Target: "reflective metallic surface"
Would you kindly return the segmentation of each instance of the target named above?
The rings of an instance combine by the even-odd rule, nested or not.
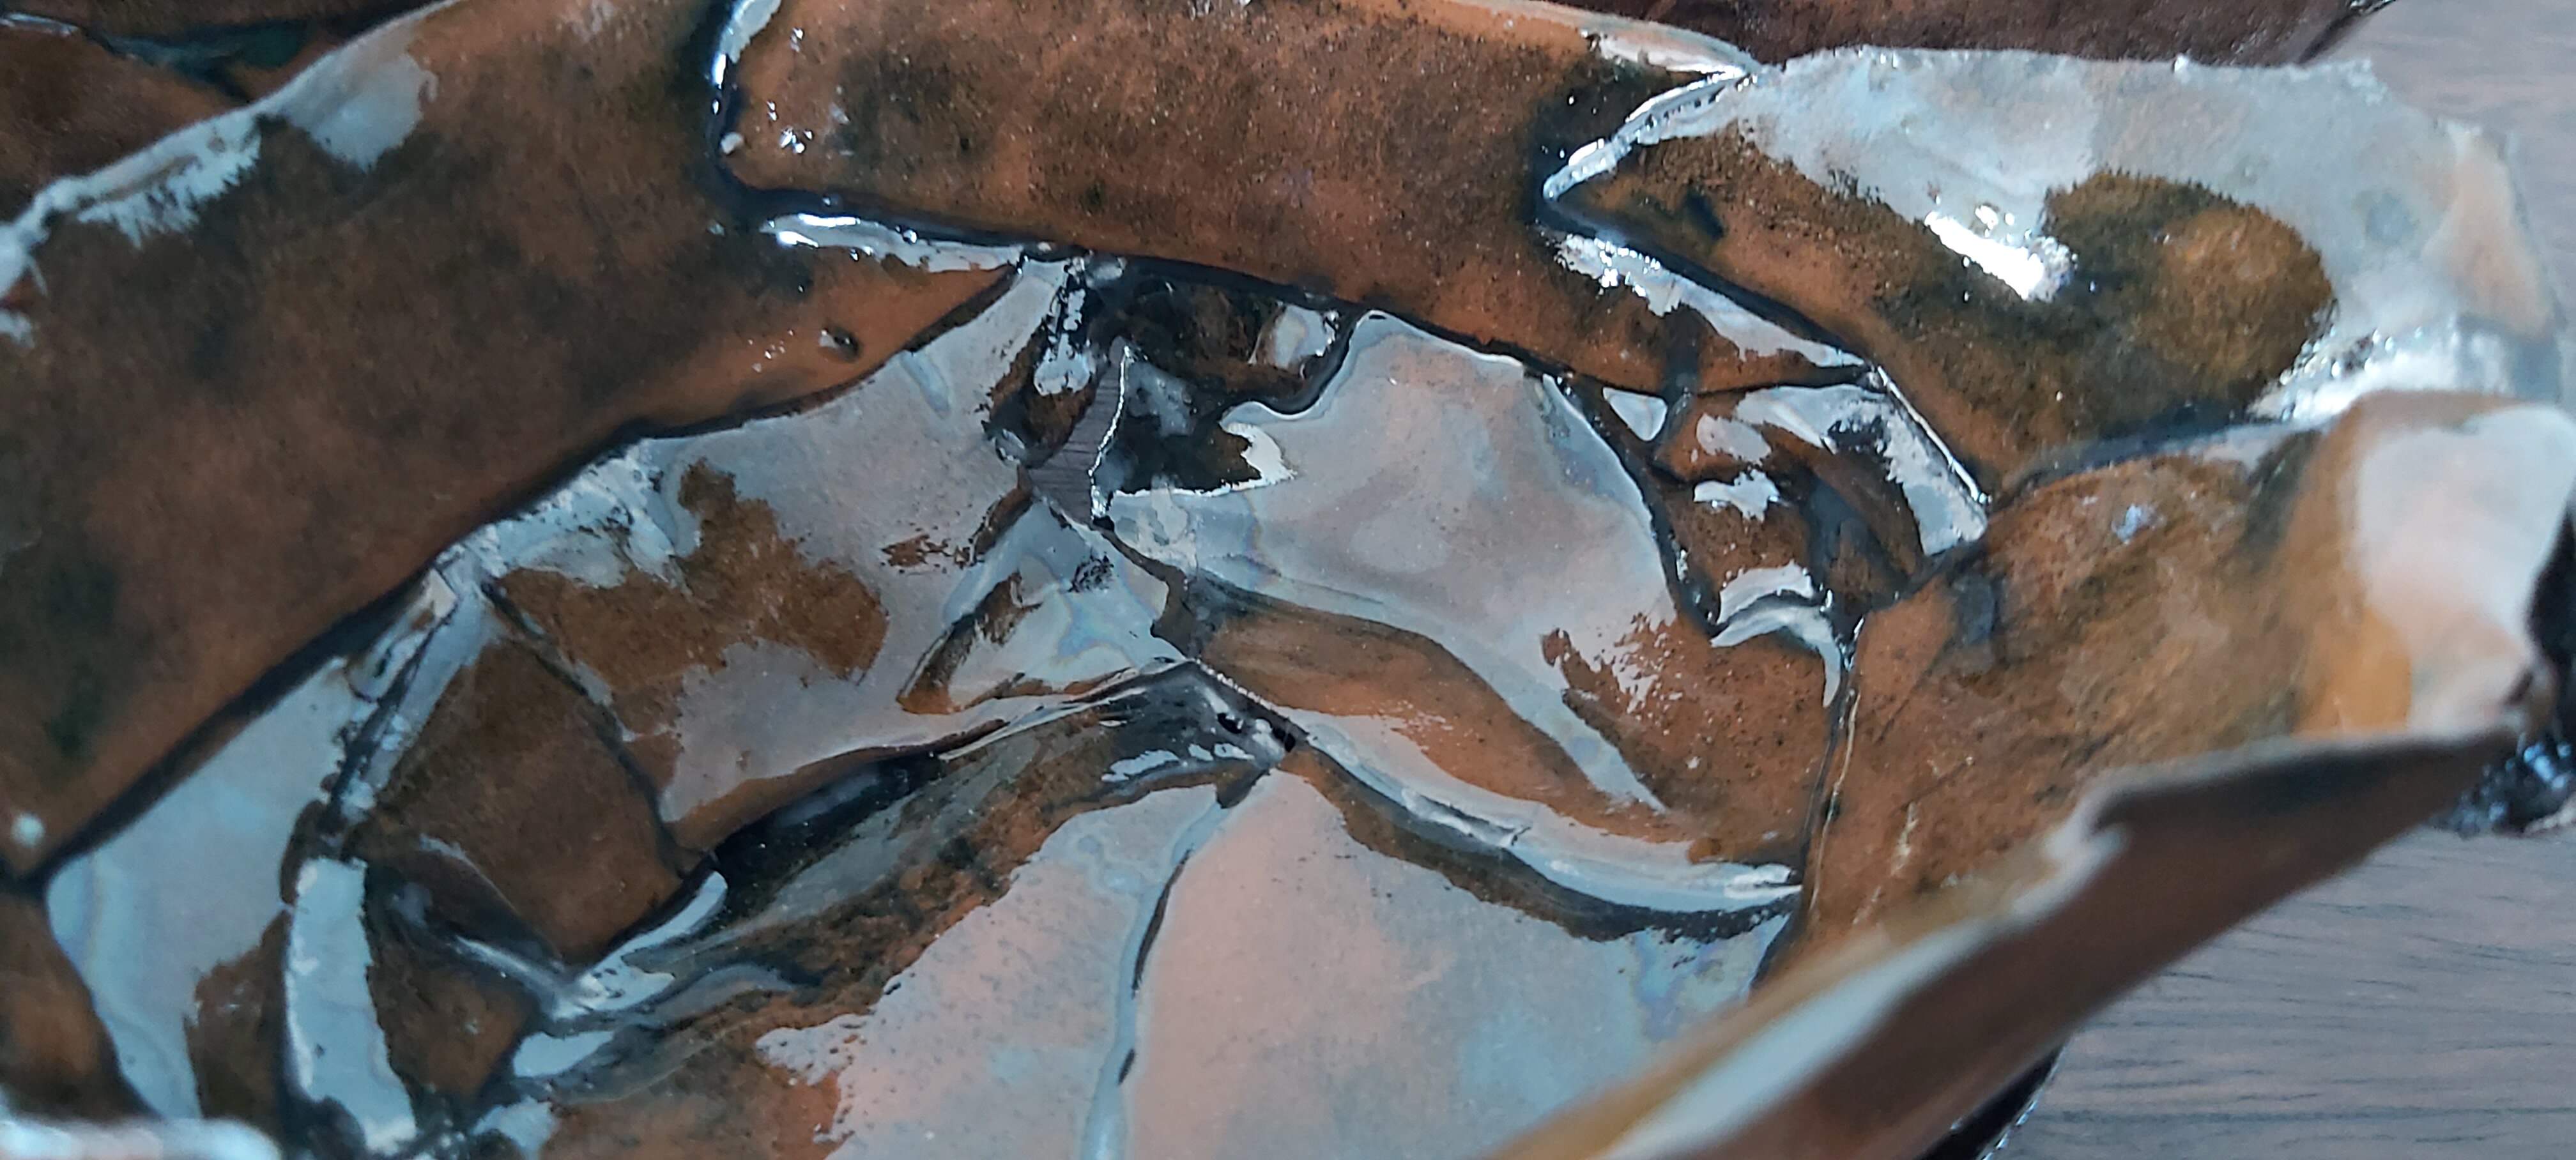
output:
[[[2142,972],[2451,799],[2538,710],[2549,662],[2527,626],[2576,478],[2557,301],[2528,252],[2496,142],[2402,109],[2359,72],[2086,62],[2014,52],[1835,51],[1775,66],[1690,34],[1549,9],[1464,3],[1088,7],[1033,56],[1013,4],[759,0],[700,15],[649,3],[490,26],[467,0],[378,26],[253,104],[36,193],[0,244],[0,354],[60,447],[0,447],[7,573],[34,578],[0,613],[0,802],[39,977],[96,1021],[62,1030],[55,1073],[123,1111],[247,1121],[296,1149],[336,1155],[1792,1155],[1900,1156],[1931,1143]],[[444,231],[418,326],[372,322],[364,303],[408,285],[404,261],[297,261]],[[548,213],[494,175],[596,155]],[[202,320],[256,282],[276,313],[236,332]],[[484,103],[543,84],[561,100],[523,127]],[[90,384],[136,367],[135,425]],[[184,488],[153,466],[184,452],[214,475]],[[2209,892],[2139,901],[2191,864]],[[127,287],[150,279],[169,305],[136,317]]]

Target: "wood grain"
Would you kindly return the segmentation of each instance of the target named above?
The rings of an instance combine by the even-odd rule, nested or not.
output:
[[[2441,1156],[2561,1157],[2576,1148],[2576,927],[2562,919],[2567,885],[2576,882],[2576,844],[2475,841],[2424,832],[2388,848],[2361,869],[2285,904],[2182,963],[2109,1011],[2071,1044],[2059,1079],[2007,1154],[2015,1160],[2051,1160],[2140,1155],[2285,1159]]]
[[[2077,1160],[2142,1156],[2282,1160],[2372,1160],[2383,1157],[2564,1157],[2576,1154],[2576,927],[2565,906],[2576,885],[2576,841],[2463,840],[2429,831],[2398,842],[2349,875],[2293,899],[2188,959],[2103,1015],[2070,1045],[2060,1078],[2007,1151],[2008,1160]],[[2408,0],[2370,22],[2337,56],[2371,60],[2384,81],[2424,108],[2514,134],[2527,207],[2563,285],[2576,264],[2576,88],[2564,63],[2576,52],[2576,0]]]

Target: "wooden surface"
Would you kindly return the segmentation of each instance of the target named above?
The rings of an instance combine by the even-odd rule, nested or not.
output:
[[[2352,874],[2290,901],[2176,967],[2104,1015],[2070,1046],[2060,1078],[2005,1154],[2006,1160],[2081,1160],[2139,1156],[2279,1160],[2373,1160],[2384,1157],[2576,1157],[2576,837],[2526,843],[2422,833],[2389,848]],[[2565,286],[2576,256],[2576,0],[2406,0],[2377,18],[2337,55],[2372,59],[2382,78],[2421,107],[2514,133],[2528,208]]]

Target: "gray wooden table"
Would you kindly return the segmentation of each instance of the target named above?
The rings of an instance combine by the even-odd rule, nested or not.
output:
[[[2060,1079],[2006,1154],[2007,1160],[2075,1160],[2143,1156],[2262,1160],[2374,1160],[2385,1157],[2576,1157],[2576,837],[2541,842],[2474,841],[2427,833],[2401,841],[2349,875],[2288,902],[2177,966],[2108,1012],[2071,1044]],[[2421,107],[2515,133],[2526,200],[2563,286],[2576,270],[2576,0],[2405,0],[2367,25],[2337,56],[2370,58],[2384,80]]]

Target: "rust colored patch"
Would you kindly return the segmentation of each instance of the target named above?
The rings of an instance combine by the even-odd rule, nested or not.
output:
[[[1197,657],[1265,703],[1287,709],[1383,722],[1449,775],[1489,791],[1533,802],[1596,829],[1658,840],[1687,840],[1691,835],[1680,820],[1613,799],[1596,788],[1559,745],[1516,714],[1468,668],[1427,638],[1390,627],[1308,608],[1261,602],[1215,618]]]
[[[139,1112],[139,1103],[119,1073],[112,1045],[93,1010],[89,991],[54,940],[42,905],[33,897],[0,890],[0,1085],[17,1109],[38,1114],[106,1119]]]
[[[1340,0],[1194,7],[1182,0],[1082,0],[1048,10],[1047,26],[1082,29],[1080,36],[1030,36],[1031,10],[1020,0],[891,0],[855,8],[790,0],[773,21],[805,35],[755,38],[738,70],[751,107],[813,137],[780,145],[778,132],[751,133],[727,162],[753,186],[831,190],[932,220],[1211,267],[1371,305],[1630,387],[1659,385],[1678,356],[1709,382],[1745,385],[1791,380],[1812,370],[1796,356],[1744,357],[1685,311],[1659,319],[1637,296],[1566,269],[1539,228],[1535,177],[1574,147],[1611,131],[1644,99],[1691,78],[1601,59],[1568,14],[1521,8],[1506,22],[1484,5],[1453,0]]]
[[[568,962],[585,962],[678,890],[678,859],[644,787],[602,738],[607,725],[583,696],[524,645],[507,639],[494,643],[453,679],[383,789],[376,809],[351,843],[361,856],[431,887],[433,906],[445,921],[493,939],[515,932],[489,928],[488,900],[497,899],[513,918]],[[456,878],[479,880],[479,889],[436,888]]]
[[[2124,462],[2044,486],[1996,515],[1983,557],[1866,622],[1860,635],[1847,752],[1838,754],[1808,871],[1806,954],[1918,897],[1984,868],[2064,819],[2092,777],[2110,770],[2215,752],[2290,731],[2306,642],[2283,606],[2300,598],[2263,579],[2243,549],[2260,482],[2234,464],[2181,454]]]
[[[367,978],[392,1067],[417,1091],[470,1108],[515,1047],[534,1010],[526,993],[489,977],[433,946],[418,930],[371,910],[367,924],[371,962]]]
[[[1823,661],[1812,653],[1768,637],[1720,648],[1693,622],[1678,620],[1655,626],[1640,624],[1605,657],[1583,657],[1560,634],[1548,642],[1549,657],[1568,681],[1567,706],[1616,746],[1657,799],[1683,816],[1698,855],[1749,864],[1789,860],[1800,847],[1828,737]],[[1644,691],[1633,691],[1620,672],[1643,675]]]
[[[284,981],[287,916],[281,915],[269,923],[254,949],[205,973],[194,992],[195,1010],[187,1025],[188,1058],[197,1080],[197,1098],[202,1115],[237,1120],[274,1134],[282,1129],[282,1068],[286,1043]]]
[[[959,701],[950,687],[956,673],[982,645],[1005,643],[1023,620],[1042,605],[1047,594],[1028,591],[1023,576],[1015,573],[988,591],[972,613],[955,624],[931,652],[910,684],[897,697],[897,703],[908,712],[928,716],[955,714],[984,701],[1007,697],[1043,695],[1051,691],[1076,698],[1089,690],[1088,684],[1067,685],[1024,674],[981,692],[969,701]]]
[[[614,588],[595,588],[547,570],[520,570],[500,579],[501,591],[568,655],[607,682],[631,731],[669,722],[678,706],[653,699],[675,699],[679,675],[703,668],[724,668],[724,649],[747,639],[765,639],[805,653],[843,679],[866,668],[886,642],[886,610],[861,578],[834,562],[815,562],[778,530],[778,514],[766,503],[742,498],[725,469],[692,463],[680,480],[680,504],[698,518],[698,546],[676,562],[680,586],[646,572],[635,572]]]
[[[255,25],[318,22],[359,25],[418,6],[420,0],[11,0],[10,10],[71,23],[91,31],[131,37],[178,39],[224,29]]]
[[[1638,234],[1725,280],[1787,304],[1885,369],[1986,488],[1994,491],[2045,452],[2229,419],[2295,361],[2332,299],[2314,250],[2270,215],[2193,186],[2122,175],[2098,175],[2052,198],[2050,227],[2074,254],[2076,274],[2054,297],[2032,301],[1964,263],[1927,228],[1858,193],[1821,187],[1734,131],[1668,142],[1636,154],[1622,170],[1569,192],[1581,214]]]
[[[804,652],[836,676],[849,677],[875,661],[888,625],[882,604],[863,580],[838,563],[814,561],[780,531],[775,511],[765,502],[740,497],[731,477],[712,465],[696,463],[682,477],[679,500],[700,522],[697,546],[676,562],[677,586],[651,573],[634,572],[614,587],[600,588],[538,568],[517,570],[498,581],[503,594],[569,658],[606,682],[616,714],[627,729],[646,739],[665,738],[678,718],[680,696],[689,673],[723,668],[726,648],[748,640],[768,640]],[[667,742],[635,751],[658,784],[667,782],[674,753]]]

